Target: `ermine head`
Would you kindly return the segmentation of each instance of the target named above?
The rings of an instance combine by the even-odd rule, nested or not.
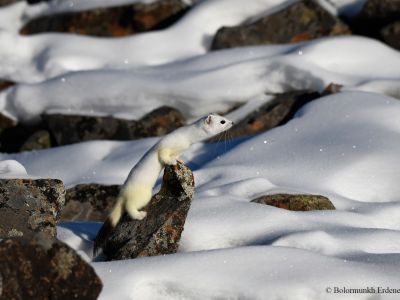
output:
[[[213,135],[223,132],[229,129],[233,126],[233,122],[221,116],[214,114],[209,114],[209,115],[201,119],[202,125],[204,129],[208,134]]]

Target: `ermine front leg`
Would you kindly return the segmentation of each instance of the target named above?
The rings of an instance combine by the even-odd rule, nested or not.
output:
[[[158,153],[159,161],[164,165],[176,165],[178,160],[180,162],[182,162],[183,161],[179,160],[179,154],[172,150],[168,148],[162,148],[164,149],[159,149]]]

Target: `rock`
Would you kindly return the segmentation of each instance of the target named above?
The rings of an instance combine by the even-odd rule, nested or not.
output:
[[[0,132],[4,129],[17,126],[17,122],[14,120],[0,113]]]
[[[61,32],[97,36],[124,36],[146,31],[165,28],[181,17],[189,8],[187,1],[181,0],[159,0],[152,3],[137,3],[114,7],[97,8],[91,10],[58,14],[49,16],[43,16],[33,20],[28,23],[22,28],[21,33],[26,35],[47,32]]]
[[[6,238],[20,236],[27,238],[38,232],[43,232],[51,236],[56,236],[56,224],[59,218],[60,211],[63,207],[65,199],[65,191],[63,183],[59,180],[51,179],[40,179],[36,180],[20,179],[0,179],[0,238]]]
[[[140,121],[142,122],[146,137],[155,136],[162,136],[167,134],[180,127],[184,126],[186,121],[181,112],[171,107],[164,106],[154,110],[143,117]]]
[[[38,124],[34,126],[30,125],[16,124],[16,122],[5,117],[3,119],[5,124],[3,129],[0,134],[0,152],[12,153],[19,152],[24,145],[27,141],[29,139],[37,132],[42,130],[46,130],[43,123]]]
[[[5,89],[14,85],[15,85],[15,83],[11,81],[5,80],[0,80],[0,91],[4,90]],[[1,3],[0,5],[1,7]]]
[[[218,49],[267,44],[273,44],[292,43],[310,40],[326,36],[352,34],[348,27],[340,20],[330,14],[313,1],[307,0],[305,1],[297,2],[273,14],[252,22],[232,27],[221,27],[215,36],[212,44],[211,49]]]
[[[82,221],[100,221],[104,222],[111,211],[116,201],[121,186],[117,185],[112,185],[108,186],[97,184],[81,184],[67,190],[66,195],[65,206],[61,214],[61,221],[73,221],[77,220]]]
[[[71,299],[96,299],[100,293],[102,288],[102,283],[92,267],[81,258],[75,251],[65,244],[55,239],[51,239],[44,235],[39,234],[30,239],[18,238],[1,240],[0,245],[0,299],[28,299],[32,300]]]
[[[132,220],[126,213],[122,218],[115,228],[111,227],[109,222],[104,223],[97,236],[95,242],[95,250],[101,248],[107,260],[117,260],[174,253],[177,251],[181,235],[194,192],[194,179],[191,170],[183,164],[179,163],[175,166],[169,166],[165,168],[162,186],[160,190],[143,210],[147,211],[147,215],[145,219],[141,220]]]
[[[21,151],[29,151],[43,149],[51,148],[51,141],[50,134],[48,131],[44,130],[40,130],[31,135],[25,142],[22,146],[20,150]]]
[[[335,210],[334,206],[328,198],[323,196],[317,195],[302,195],[280,194],[273,195],[268,195],[260,197],[251,201],[255,203],[264,204],[293,211],[299,211],[322,210]]]
[[[98,139],[117,140],[131,140],[146,137],[163,135],[183,125],[185,121],[181,113],[173,108],[166,107],[162,107],[150,113],[138,121],[112,118],[113,117],[102,117],[70,115],[51,114],[43,116],[44,120],[55,139],[58,145],[63,145],[85,141]]]
[[[400,20],[396,22],[392,23],[382,28],[380,33],[383,41],[390,46],[396,49],[400,50]]]
[[[322,96],[316,92],[298,91],[300,92],[290,92],[279,95],[274,99],[263,105],[236,124],[228,131],[228,136],[233,138],[251,135],[266,131],[270,129],[288,122],[298,110],[301,107],[307,103],[316,99]],[[221,136],[217,136],[209,141],[217,141]]]
[[[3,6],[4,6],[18,2],[22,1],[20,0],[0,0],[0,7]]]
[[[399,41],[400,37],[399,29],[400,15],[400,0],[367,0],[358,16],[348,21],[355,34],[363,35],[378,39],[397,49],[400,49]]]

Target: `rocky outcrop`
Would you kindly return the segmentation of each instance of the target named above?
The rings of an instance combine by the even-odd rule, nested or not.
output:
[[[391,46],[397,49],[400,49],[400,1],[386,0],[367,0],[364,5],[360,13],[356,18],[349,20],[350,23],[353,30],[356,34],[364,35],[381,40]]]
[[[274,99],[263,105],[248,115],[232,127],[229,131],[228,137],[234,138],[251,135],[266,131],[277,126],[284,124],[293,118],[294,114],[305,104],[318,98],[322,95],[316,92],[298,91],[300,92],[290,92],[279,95]],[[211,142],[217,141],[221,138],[218,136],[211,139]]]
[[[180,0],[159,0],[152,3],[137,3],[115,7],[98,8],[86,11],[66,13],[40,17],[31,21],[24,26],[21,31],[22,34],[34,34],[46,32],[61,32],[95,36],[124,36],[151,30],[165,28],[180,18],[189,7],[186,1]]]
[[[76,220],[83,221],[100,221],[104,222],[111,211],[114,205],[121,187],[120,185],[109,185],[109,186],[91,183],[93,184],[81,184],[69,189],[67,189],[66,194],[65,206],[61,214],[61,221],[72,221]]]
[[[125,214],[115,228],[111,227],[108,221],[104,223],[97,236],[95,242],[95,250],[101,248],[107,260],[117,260],[133,258],[144,256],[152,256],[173,253],[177,251],[180,239],[184,226],[188,211],[190,207],[194,191],[194,179],[191,170],[183,164],[179,163],[175,166],[169,166],[165,169],[162,186],[160,190],[143,210],[147,211],[147,216],[142,220],[132,220],[129,216]]]
[[[37,300],[66,299],[97,299],[102,287],[102,283],[92,267],[81,258],[75,251],[65,244],[42,234],[38,234],[31,239],[16,238],[12,239],[5,239],[0,242],[0,299],[24,299]]]
[[[50,236],[56,237],[56,224],[59,218],[60,211],[63,207],[65,199],[65,191],[63,183],[59,180],[51,179],[26,180],[24,179],[0,179],[0,238],[19,237],[29,238],[38,232],[42,232]]]
[[[351,34],[349,28],[340,20],[330,14],[314,2],[309,0],[297,2],[273,14],[248,23],[233,27],[223,27],[219,29],[212,43],[212,49],[219,49],[246,46],[268,44],[273,44],[292,43],[310,40],[326,36]]]
[[[0,91],[1,91],[5,89],[14,85],[15,85],[15,83],[11,81],[5,80],[0,80]]]
[[[184,118],[180,112],[172,108],[166,107],[162,107],[153,111],[138,121],[133,120],[119,119],[108,117],[82,116],[76,115],[67,115],[51,114],[43,116],[44,120],[55,139],[58,145],[63,145],[92,140],[100,140],[104,139],[113,140],[129,140],[153,136],[159,136],[164,135],[177,128],[183,126],[185,122]]]
[[[317,195],[309,195],[305,194],[303,195],[281,194],[276,194],[274,195],[268,195],[260,197],[251,201],[255,203],[264,204],[281,208],[294,211],[300,211],[323,210],[335,210],[334,206],[328,198],[323,196]]]

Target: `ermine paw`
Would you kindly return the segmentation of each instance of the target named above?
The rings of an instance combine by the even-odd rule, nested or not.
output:
[[[145,211],[137,211],[139,212],[135,215],[135,219],[139,220],[143,220],[147,215],[147,212]]]

